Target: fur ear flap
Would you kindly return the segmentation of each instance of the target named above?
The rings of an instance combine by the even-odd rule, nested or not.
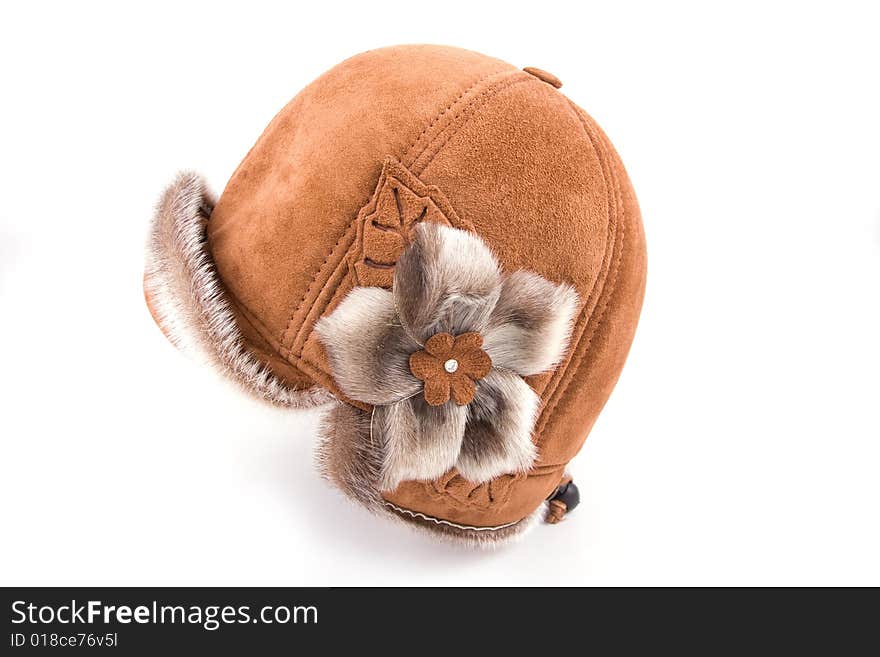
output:
[[[517,539],[536,525],[546,512],[544,503],[525,519],[495,527],[477,527],[458,524],[414,510],[402,508],[383,499],[381,493],[386,445],[373,429],[374,418],[372,414],[343,403],[338,402],[328,407],[322,419],[316,455],[317,466],[322,475],[352,500],[364,506],[372,512],[401,521],[412,527],[447,541],[485,548],[497,547]]]
[[[205,230],[216,200],[202,178],[194,173],[185,171],[165,191],[157,207],[147,245],[144,289],[152,315],[171,342],[187,353],[207,362],[223,375],[260,400],[276,405],[288,407],[307,407],[324,403],[332,398],[324,388],[295,389],[281,380],[251,353],[239,329],[232,309],[208,248]]]
[[[332,483],[350,498],[375,512],[384,510],[379,492],[384,450],[373,438],[371,427],[371,414],[344,403],[338,402],[331,405],[323,416],[319,431],[319,438],[315,453],[315,460],[318,470],[324,478]]]

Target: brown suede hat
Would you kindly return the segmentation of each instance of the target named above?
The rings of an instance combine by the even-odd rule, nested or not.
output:
[[[517,535],[542,514],[557,522],[578,500],[565,467],[578,452],[618,378],[635,331],[644,292],[646,261],[644,235],[634,191],[616,152],[594,121],[559,91],[560,80],[537,68],[522,69],[471,51],[439,46],[401,46],[369,51],[345,61],[310,84],[275,117],[233,175],[217,201],[197,174],[181,173],[159,202],[148,247],[144,292],[154,319],[174,344],[205,359],[252,394],[274,405],[296,408],[327,404],[317,450],[321,473],[352,498],[374,511],[467,543],[492,543]]]

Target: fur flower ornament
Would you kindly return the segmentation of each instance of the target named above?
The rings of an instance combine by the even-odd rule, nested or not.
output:
[[[553,283],[534,273],[523,271],[503,274],[487,245],[475,234],[432,222],[422,222],[413,229],[412,240],[396,262],[392,291],[376,287],[355,287],[329,316],[315,326],[325,347],[336,382],[347,397],[374,406],[370,429],[375,447],[382,450],[381,489],[392,490],[403,480],[434,480],[455,467],[466,480],[480,484],[504,474],[529,471],[537,455],[531,436],[539,405],[539,397],[523,378],[553,369],[565,353],[579,299],[570,285]]]

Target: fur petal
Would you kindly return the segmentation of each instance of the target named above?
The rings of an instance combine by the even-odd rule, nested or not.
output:
[[[492,314],[489,327],[484,335],[484,350],[488,353],[496,367],[511,369],[523,376],[531,375],[550,370],[559,363],[566,352],[578,303],[578,297],[573,288],[566,284],[555,284],[532,272],[518,271],[505,277],[502,282],[500,298]]]
[[[373,422],[373,434],[378,436],[385,450],[381,484],[381,490],[394,490],[400,482],[410,480],[433,480],[450,470],[454,465],[461,448],[467,414],[466,408],[449,403],[438,406],[431,406],[419,395],[410,399],[387,406],[378,406],[374,409]]]
[[[456,466],[463,477],[474,483],[482,483],[504,474],[529,471],[538,454],[531,435],[540,400],[536,393],[517,375],[512,372],[494,369],[483,379],[477,382],[476,396],[468,407],[468,416],[462,448]]]
[[[276,376],[249,351],[239,329],[229,302],[206,244],[205,229],[216,200],[199,174],[185,171],[164,192],[156,209],[147,246],[144,286],[154,315],[169,339],[184,352],[205,362],[253,396],[271,404],[288,407],[307,407],[329,402],[333,397],[325,389],[315,386],[305,389],[295,389]]]
[[[422,222],[413,230],[413,241],[400,257],[395,268],[393,290],[395,301],[401,320],[421,343],[436,334],[444,332],[456,335],[470,331],[483,331],[500,293],[500,275],[497,262],[486,244],[472,233],[447,227],[435,222]]]
[[[409,362],[410,354],[419,349],[419,345],[406,333],[397,318],[392,294],[384,289],[373,287],[355,287],[334,311],[316,324],[316,330],[327,351],[335,380],[345,394],[354,399],[373,405],[393,403],[416,393],[423,384],[411,374]]]

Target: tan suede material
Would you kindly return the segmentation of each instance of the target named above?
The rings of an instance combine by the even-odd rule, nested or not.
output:
[[[476,487],[453,471],[434,482],[406,482],[384,497],[398,507],[463,525],[498,526],[528,517],[561,481],[567,462],[577,453],[617,380],[636,327],[644,289],[645,243],[636,198],[619,158],[595,122],[558,91],[558,78],[536,68],[524,73],[503,62],[467,51],[436,46],[405,46],[369,52],[346,61],[311,84],[274,119],[229,182],[208,223],[209,248],[232,300],[240,327],[253,351],[275,374],[300,388],[312,381],[367,412],[371,407],[344,398],[333,380],[324,350],[312,329],[317,319],[333,310],[354,284],[390,287],[393,266],[415,221],[438,221],[478,233],[497,256],[503,270],[529,269],[552,281],[572,284],[582,300],[568,355],[559,369],[527,379],[541,396],[542,408],[534,434],[540,457],[530,474],[505,476]]]

